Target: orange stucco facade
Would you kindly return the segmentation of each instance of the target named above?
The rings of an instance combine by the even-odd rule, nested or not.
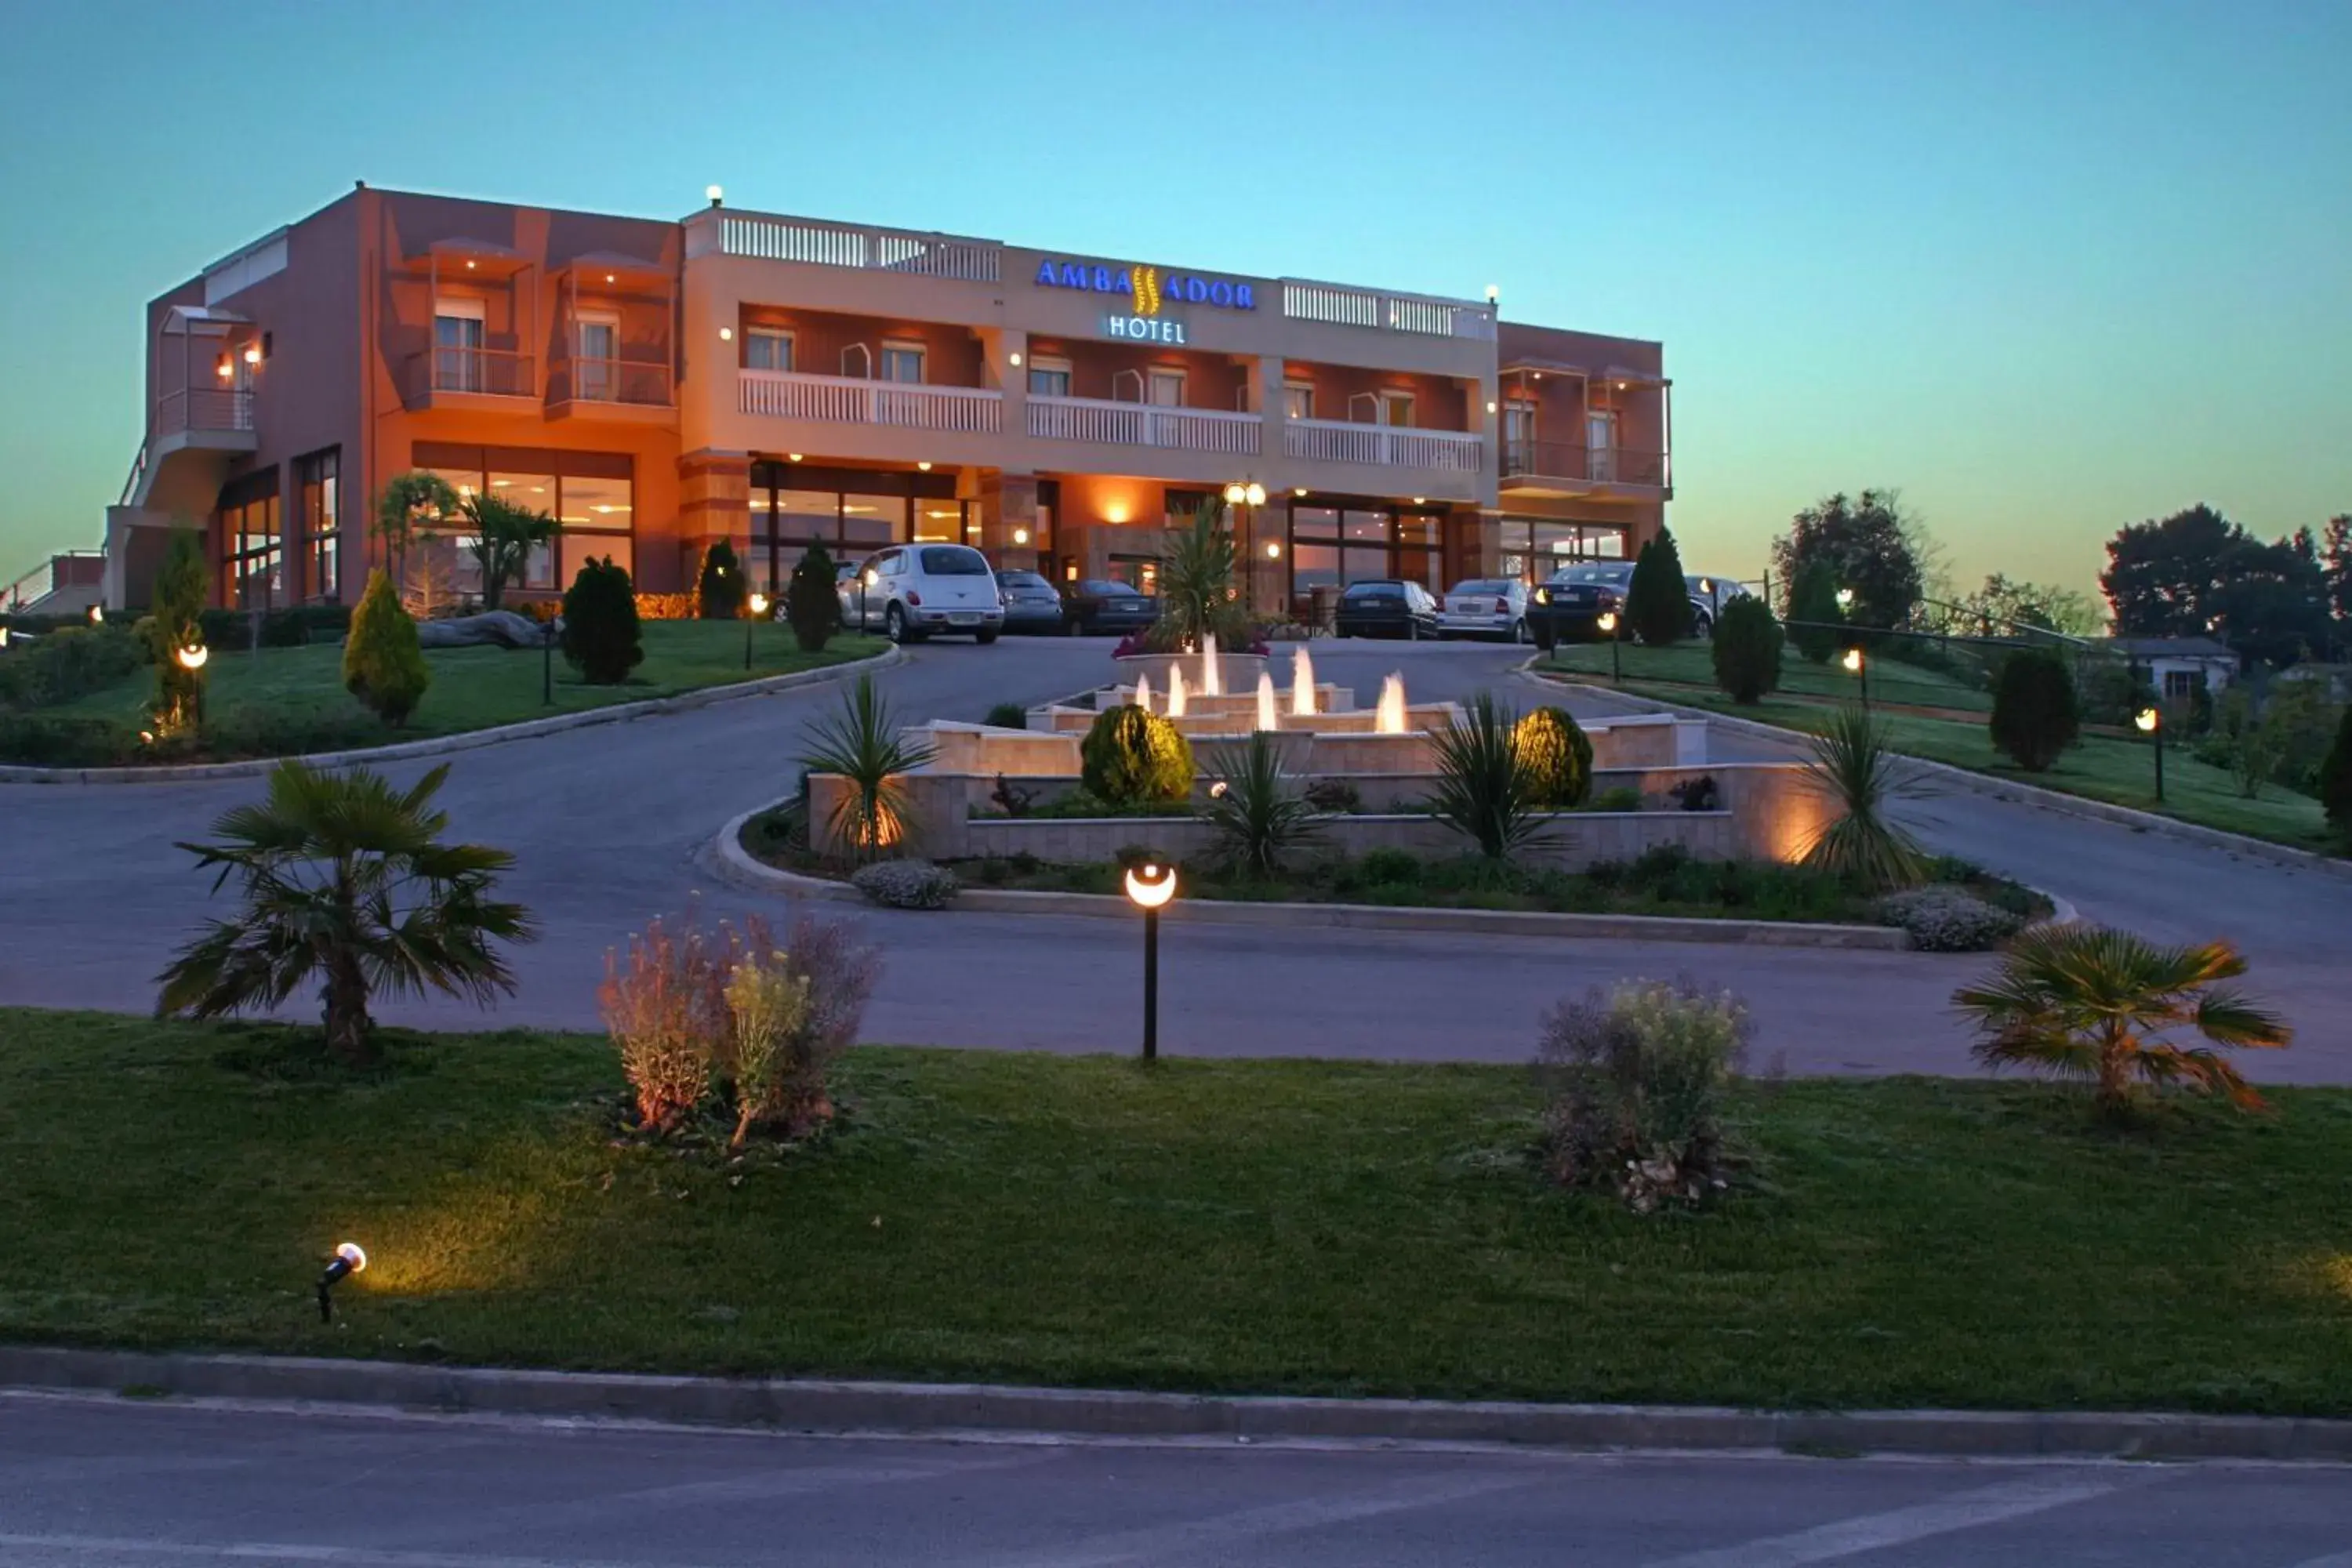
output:
[[[1268,610],[1297,606],[1316,585],[1372,574],[1412,575],[1435,586],[1500,570],[1534,577],[1570,555],[1629,553],[1661,526],[1671,492],[1669,396],[1660,344],[1501,321],[1493,302],[1233,274],[709,206],[677,221],[648,220],[381,191],[362,186],[166,292],[147,307],[147,432],[121,501],[108,511],[108,597],[118,605],[142,604],[164,530],[176,521],[206,528],[224,604],[352,601],[383,552],[372,518],[386,482],[419,467],[556,514],[563,531],[522,590],[552,594],[589,554],[622,558],[646,591],[683,589],[709,542],[728,538],[765,578],[818,542],[844,554],[908,538],[957,538],[1061,580],[1112,574],[1145,581],[1167,521],[1231,484],[1262,486],[1267,500],[1235,520],[1252,552],[1251,592]]]

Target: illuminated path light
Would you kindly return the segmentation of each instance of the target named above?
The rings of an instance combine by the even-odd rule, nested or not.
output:
[[[1141,1058],[1147,1062],[1156,1060],[1158,998],[1158,921],[1160,910],[1172,900],[1178,888],[1175,868],[1150,862],[1128,869],[1124,881],[1126,895],[1144,912],[1143,1026]]]
[[[322,1272],[316,1288],[321,1322],[331,1321],[332,1312],[331,1291],[333,1287],[348,1276],[362,1272],[369,1262],[364,1249],[356,1242],[345,1241],[336,1247],[334,1256]]]

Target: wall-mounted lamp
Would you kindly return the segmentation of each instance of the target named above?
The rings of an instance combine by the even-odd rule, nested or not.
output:
[[[1497,404],[1490,399],[1486,405],[1486,411],[1487,415],[1492,416],[1497,413]]]
[[[1278,560],[1282,552],[1282,546],[1279,541],[1269,541],[1265,546],[1265,552],[1269,560]]]
[[[797,463],[803,461],[803,454],[796,452],[792,452],[787,455],[789,462]]]
[[[721,342],[731,342],[733,335],[732,327],[721,326],[719,330],[719,336]]]
[[[1030,531],[1025,528],[1015,528],[1013,531],[1013,542],[1015,546],[1026,546],[1030,542]]]
[[[243,358],[248,366],[257,366],[260,364],[263,357],[259,344],[249,344],[243,352]]]
[[[604,277],[604,282],[609,285],[614,283],[616,279],[614,274],[608,272]]]
[[[919,471],[927,472],[930,471],[933,466],[930,460],[919,460],[916,466]]]
[[[346,1241],[339,1245],[317,1283],[316,1291],[321,1322],[331,1321],[332,1310],[331,1292],[333,1287],[348,1276],[363,1271],[369,1262],[364,1251],[357,1243]]]
[[[465,264],[466,269],[469,270],[473,270],[477,269],[478,264],[476,260],[468,258]]]
[[[1010,354],[1009,361],[1012,366],[1017,368],[1023,364],[1023,355],[1017,352]]]
[[[225,353],[216,363],[216,374],[222,380],[229,380],[234,374],[232,360]]]

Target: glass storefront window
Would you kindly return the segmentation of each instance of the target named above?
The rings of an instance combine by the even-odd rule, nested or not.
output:
[[[861,555],[908,539],[908,503],[905,497],[850,493],[842,497],[842,541],[845,549]]]
[[[1292,513],[1292,530],[1295,537],[1301,539],[1322,539],[1336,540],[1339,536],[1339,513],[1333,509],[1323,507],[1294,507]]]
[[[561,582],[551,569],[548,581],[530,578],[528,586],[561,586],[576,575],[580,565],[592,556],[600,559],[610,552],[618,564],[625,554],[633,558],[631,530],[634,515],[633,480],[626,479],[565,475],[560,481],[561,520],[564,531],[561,541]]]
[[[918,502],[913,539],[919,542],[963,542],[963,522],[962,503],[951,500],[925,500]]]
[[[1351,510],[1344,514],[1342,536],[1350,542],[1386,544],[1391,536],[1390,515],[1384,511]]]
[[[1306,595],[1317,587],[1336,585],[1339,581],[1339,552],[1336,546],[1316,543],[1300,543],[1294,546],[1291,555],[1293,591],[1296,595]]]
[[[566,528],[572,526],[572,516],[578,510],[566,496],[559,510],[558,479],[551,474],[493,472],[488,476],[488,494],[509,504],[559,518]],[[542,591],[555,587],[555,554],[550,547],[534,547],[526,562],[522,580],[514,586]],[[571,483],[586,486],[618,484],[625,491],[628,481],[575,480]],[[478,588],[479,567],[477,561],[471,570]]]

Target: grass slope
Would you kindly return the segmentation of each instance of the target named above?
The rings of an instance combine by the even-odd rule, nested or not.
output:
[[[1870,661],[1869,679],[1874,701],[1990,713],[1990,695],[1941,672],[1880,657]],[[1710,644],[1694,641],[1657,647],[1625,642],[1619,647],[1620,668],[1626,681],[1654,681],[1688,685],[1711,692],[1717,690]],[[1788,649],[1781,663],[1781,689],[1785,694],[1849,700],[1858,696],[1859,679],[1835,663],[1815,664]],[[1606,680],[1612,673],[1611,649],[1606,642],[1561,645],[1553,654],[1552,668]]]
[[[1824,1405],[2145,1406],[2352,1415],[2352,1093],[2282,1089],[2271,1118],[2173,1112],[2158,1133],[2096,1130],[2073,1098],[2021,1085],[1902,1079],[1760,1086],[1739,1109],[1769,1162],[1769,1190],[1700,1217],[1633,1218],[1608,1202],[1548,1192],[1526,1170],[1532,1080],[1514,1068],[1178,1060],[1149,1072],[1118,1059],[866,1048],[844,1071],[845,1130],[816,1149],[727,1167],[614,1140],[618,1073],[602,1039],[531,1034],[400,1037],[392,1071],[362,1082],[311,1063],[286,1030],[0,1011],[0,1338],[583,1367],[991,1379],[1196,1389]],[[307,1293],[322,1255],[349,1236],[373,1257],[321,1328]]]

